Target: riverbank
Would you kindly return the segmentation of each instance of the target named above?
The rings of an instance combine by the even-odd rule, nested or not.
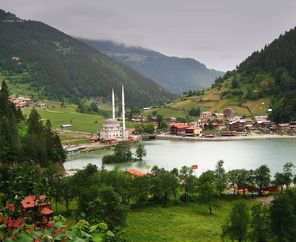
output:
[[[237,136],[225,137],[225,136],[209,138],[201,137],[188,137],[172,135],[163,134],[159,134],[155,136],[156,139],[163,140],[179,140],[202,141],[209,141],[207,142],[216,141],[231,141],[250,140],[256,140],[275,139],[296,139],[296,136],[284,135],[253,135],[241,136]]]

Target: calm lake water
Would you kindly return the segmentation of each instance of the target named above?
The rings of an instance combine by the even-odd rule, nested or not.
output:
[[[296,166],[296,139],[288,140],[256,140],[234,141],[205,142],[183,141],[155,140],[143,142],[147,151],[147,155],[142,162],[124,163],[116,166],[123,170],[134,168],[143,171],[147,171],[146,165],[162,167],[168,170],[175,168],[180,168],[185,165],[187,166],[198,165],[197,175],[209,169],[214,169],[218,160],[224,160],[224,166],[226,170],[241,168],[250,169],[255,169],[264,164],[268,165],[272,173],[282,171],[283,165],[287,162],[293,162]],[[65,169],[80,169],[84,167],[89,163],[96,164],[100,169],[102,157],[107,154],[112,154],[113,150],[105,150],[103,151],[93,152],[70,158],[64,163]],[[112,169],[117,165],[106,165],[105,169]],[[132,148],[132,153],[136,150]]]

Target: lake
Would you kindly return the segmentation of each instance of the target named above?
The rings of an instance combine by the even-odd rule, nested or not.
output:
[[[278,171],[282,171],[283,165],[287,162],[294,162],[296,159],[296,139],[286,139],[284,140],[254,140],[232,141],[207,142],[197,141],[180,141],[160,140],[144,141],[143,143],[147,151],[147,155],[142,162],[124,163],[117,165],[106,165],[105,169],[112,169],[116,166],[123,170],[135,168],[144,172],[147,171],[146,165],[162,167],[168,170],[175,168],[179,169],[185,165],[187,166],[198,165],[198,170],[196,170],[196,175],[200,175],[204,171],[210,169],[214,169],[218,160],[224,160],[224,166],[226,170],[242,168],[249,169],[255,169],[264,164],[267,164],[273,174]],[[112,154],[113,150],[104,150],[87,153],[83,153],[78,156],[69,158],[64,164],[65,169],[80,169],[84,167],[89,163],[96,164],[100,169],[102,157],[107,154]],[[132,153],[136,150],[132,148]]]

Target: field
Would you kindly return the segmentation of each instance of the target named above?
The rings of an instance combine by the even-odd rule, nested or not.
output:
[[[141,208],[131,209],[128,214],[127,223],[128,225],[125,229],[125,238],[129,241],[220,241],[221,227],[224,223],[230,212],[233,204],[231,201],[221,201],[219,207],[213,211],[213,215],[209,215],[208,208],[193,202],[189,203],[184,203],[180,206],[176,205],[172,205],[168,208],[164,208],[160,206],[148,206]]]
[[[61,107],[61,104],[57,102],[45,102],[48,108],[46,109],[41,108],[37,108],[38,112],[42,119],[50,119],[52,124],[53,128],[60,128],[61,125],[66,124],[72,124],[72,128],[69,130],[96,133],[96,121],[98,121],[98,129],[100,129],[104,120],[106,119],[105,117],[93,114],[78,113],[76,110],[77,105],[71,104],[66,104],[65,107]],[[24,109],[23,114],[29,116],[31,109]],[[109,107],[103,107],[105,110]],[[111,110],[110,115],[111,117]]]

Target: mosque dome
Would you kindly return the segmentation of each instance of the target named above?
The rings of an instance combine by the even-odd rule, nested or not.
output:
[[[103,127],[115,127],[120,126],[119,122],[115,119],[108,119],[103,122]]]

